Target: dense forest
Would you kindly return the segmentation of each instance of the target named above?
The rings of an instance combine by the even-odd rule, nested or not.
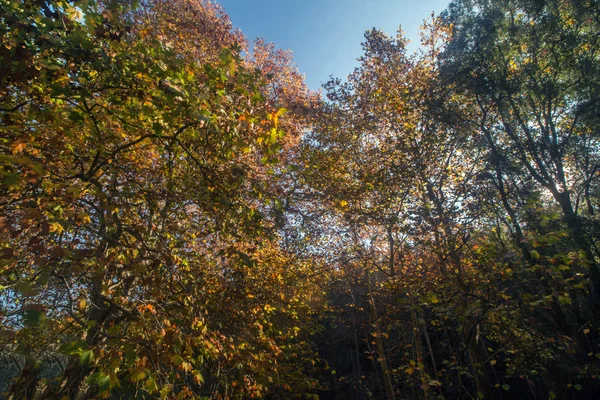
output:
[[[209,0],[0,0],[0,397],[8,399],[135,399],[594,399],[600,392],[600,4],[599,0],[456,0],[440,15],[424,16],[420,49],[410,53],[403,31],[392,37],[376,29],[366,32],[360,64],[347,79],[333,79],[319,92],[309,91],[290,54],[263,40],[250,41],[234,27],[222,7]]]

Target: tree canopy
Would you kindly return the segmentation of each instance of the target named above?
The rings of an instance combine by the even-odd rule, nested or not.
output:
[[[595,0],[454,0],[443,14],[424,20],[419,51],[409,52],[401,29],[393,38],[376,29],[366,32],[360,64],[346,80],[334,78],[324,86],[324,96],[308,89],[290,54],[263,40],[249,42],[212,0],[0,0],[0,396],[9,399],[246,399],[533,399],[592,398],[600,389],[600,252],[599,248],[600,160],[598,105],[600,101],[600,4]]]

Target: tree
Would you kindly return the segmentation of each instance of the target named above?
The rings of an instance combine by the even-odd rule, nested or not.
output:
[[[311,295],[312,280],[299,281],[295,276],[307,267],[281,249],[275,223],[267,203],[278,196],[274,185],[268,182],[268,171],[277,162],[284,133],[278,125],[283,113],[267,100],[263,74],[239,55],[243,44],[220,9],[210,2],[144,2],[141,8],[127,2],[16,2],[1,2],[3,77],[1,100],[3,141],[2,172],[2,318],[8,334],[2,346],[25,364],[9,390],[9,398],[109,397],[112,391],[127,397],[263,396],[269,389],[310,393],[317,387],[312,379],[285,366],[288,360],[314,356],[308,343],[297,338],[310,324],[298,328],[298,320],[310,314],[305,302],[318,302],[318,294]],[[292,376],[302,376],[291,389]]]
[[[502,184],[503,176],[515,172],[509,170],[511,164],[515,164],[559,205],[572,239],[585,253],[591,265],[589,273],[595,295],[600,294],[600,274],[596,260],[594,205],[589,195],[597,179],[596,169],[597,127],[589,116],[590,107],[597,102],[597,81],[599,64],[596,55],[599,40],[595,35],[598,25],[596,2],[577,1],[573,2],[552,1],[548,2],[520,1],[497,2],[477,1],[457,1],[452,4],[446,14],[447,22],[453,26],[455,33],[443,56],[446,80],[459,83],[461,90],[469,92],[480,108],[479,125],[497,169],[498,184]],[[586,202],[587,210],[578,206],[582,200]]]

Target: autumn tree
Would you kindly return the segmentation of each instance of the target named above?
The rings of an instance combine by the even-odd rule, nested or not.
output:
[[[250,44],[217,3],[208,0],[78,1],[0,1],[0,376],[0,389],[8,399],[161,398],[380,399],[505,398],[588,398],[598,392],[599,358],[598,179],[598,5],[596,1],[455,0],[439,18],[434,15],[423,23],[420,49],[411,53],[402,31],[392,37],[374,28],[366,33],[359,65],[346,80],[334,79],[325,86],[327,101],[308,89],[290,53],[260,39]]]
[[[568,107],[540,91],[534,101],[530,91],[514,92],[515,109],[500,107],[496,101],[481,96],[501,96],[504,79],[491,75],[500,62],[493,58],[476,69],[467,60],[482,56],[476,40],[488,40],[490,54],[519,37],[505,27],[488,31],[503,19],[484,13],[504,6],[486,3],[476,7],[464,3],[459,10],[472,19],[461,20],[452,7],[444,19],[434,19],[424,24],[423,50],[409,56],[402,34],[393,39],[376,30],[367,32],[361,66],[344,82],[332,81],[327,87],[330,102],[324,105],[319,121],[305,141],[307,160],[304,175],[314,197],[329,211],[317,213],[325,224],[335,223],[324,235],[336,238],[329,254],[341,284],[329,296],[339,313],[330,322],[332,335],[341,335],[339,346],[352,346],[356,359],[350,366],[332,354],[331,362],[343,367],[344,379],[366,397],[370,389],[383,399],[401,394],[415,398],[470,396],[484,398],[501,397],[503,393],[555,396],[583,390],[585,382],[593,392],[595,342],[594,320],[586,299],[585,276],[590,264],[593,278],[593,216],[571,221],[557,195],[536,179],[535,150],[551,152],[551,148],[526,143],[527,132],[543,121],[557,128],[573,124],[562,114],[555,121],[542,114],[537,120],[531,109],[539,100],[568,113]],[[593,214],[593,179],[584,172],[594,161],[593,131],[569,134],[580,154],[568,153],[568,146],[554,152],[557,165],[578,177],[565,178],[565,185],[589,182],[591,213],[582,187],[572,200],[573,209]],[[548,379],[562,368],[560,380],[573,382],[565,390]],[[572,103],[572,112],[594,102],[592,98]],[[545,73],[560,75],[566,68],[550,64]],[[513,76],[532,86],[536,82],[521,71]],[[583,117],[578,123],[589,127],[593,120]],[[576,235],[586,227],[584,242]],[[338,376],[332,383],[344,388]],[[464,36],[476,29],[479,36]],[[593,40],[588,36],[580,38],[582,43]],[[369,353],[373,363],[361,357]],[[538,158],[551,162],[548,154]],[[556,198],[556,207],[547,200]],[[516,121],[523,114],[528,120]]]
[[[595,205],[592,194],[596,192],[597,170],[597,126],[590,114],[591,107],[597,102],[598,68],[597,51],[598,5],[594,2],[567,2],[557,1],[543,2],[513,1],[496,3],[486,2],[459,1],[452,4],[447,13],[448,23],[453,24],[455,34],[444,55],[444,63],[447,79],[459,82],[461,90],[468,91],[479,105],[480,113],[478,123],[497,169],[497,182],[502,192],[505,180],[516,171],[511,165],[517,165],[518,174],[532,180],[542,193],[551,197],[559,207],[572,239],[584,252],[590,264],[589,272],[595,296],[599,295],[600,273],[597,266]],[[518,235],[517,216],[513,214],[513,223]],[[508,200],[503,200],[509,209]]]
[[[1,205],[3,354],[13,359],[17,374],[8,391],[8,398],[78,398],[119,396],[134,397],[265,396],[309,393],[318,388],[308,369],[290,368],[287,364],[315,357],[303,335],[310,330],[310,305],[318,309],[320,294],[309,280],[296,278],[308,266],[280,248],[277,224],[268,207],[278,194],[267,178],[278,161],[282,138],[297,134],[294,130],[282,131],[283,112],[266,97],[266,81],[258,66],[242,59],[243,37],[233,30],[223,10],[209,1],[146,2],[140,6],[126,2],[99,1],[1,2],[2,71],[1,104],[3,144]]]

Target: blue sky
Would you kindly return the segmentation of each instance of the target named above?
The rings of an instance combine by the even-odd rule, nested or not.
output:
[[[356,58],[362,55],[361,43],[365,31],[374,27],[384,30],[387,34],[395,34],[399,25],[413,41],[413,45],[418,44],[418,29],[424,19],[428,18],[433,10],[439,14],[449,4],[449,0],[218,0],[232,20],[235,27],[240,28],[251,41],[260,36],[282,48],[292,50],[297,64],[301,72],[305,74],[309,87],[314,90],[318,89],[332,74],[336,77],[345,78],[357,65]]]

